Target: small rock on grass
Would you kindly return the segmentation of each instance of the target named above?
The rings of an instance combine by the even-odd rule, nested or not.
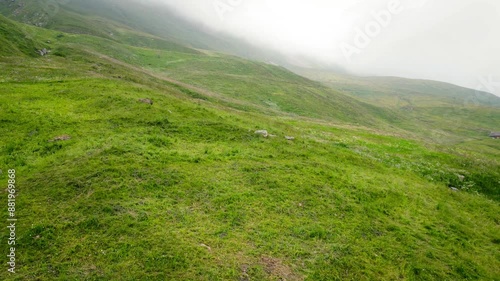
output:
[[[143,98],[145,99],[139,99],[139,102],[151,105],[153,105],[153,100],[148,98]]]
[[[43,56],[47,55],[50,51],[45,48],[44,48],[40,50],[38,50],[38,53],[42,56]]]
[[[259,130],[255,131],[255,134],[261,135],[266,138],[269,136],[268,131],[266,130]]]
[[[58,136],[54,138],[51,140],[49,140],[49,142],[53,142],[62,141],[70,140],[72,138],[68,135],[60,135],[62,136]]]
[[[205,244],[201,243],[200,246],[205,248],[210,251],[211,251],[211,247]]]

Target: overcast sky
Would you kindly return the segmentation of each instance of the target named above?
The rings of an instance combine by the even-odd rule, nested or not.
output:
[[[278,50],[287,55],[303,55],[341,66],[353,73],[361,75],[386,75],[437,80],[449,82],[470,88],[479,89],[500,94],[500,0],[494,0],[231,0],[149,0],[168,4],[180,14],[193,21],[202,23],[214,29],[232,34],[259,45]]]

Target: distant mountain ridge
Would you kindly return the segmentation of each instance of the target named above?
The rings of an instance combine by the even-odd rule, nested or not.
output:
[[[38,26],[74,33],[90,34],[111,39],[110,33],[97,27],[93,27],[93,23],[88,23],[86,17],[99,17],[111,20],[126,26],[131,29],[155,35],[172,42],[194,48],[212,50],[266,62],[270,62],[284,65],[288,64],[288,58],[275,51],[260,48],[250,43],[226,34],[214,31],[202,25],[192,23],[179,16],[165,5],[160,6],[138,1],[128,0],[81,0],[55,1],[57,7],[47,6],[48,1],[26,0],[0,0],[0,12],[9,17],[22,22]]]
[[[114,21],[134,30],[139,31],[160,37],[166,40],[190,47],[221,52],[263,62],[281,65],[286,67],[298,65],[302,66],[332,69],[340,73],[346,73],[344,69],[337,65],[327,64],[316,59],[303,56],[289,57],[277,51],[259,46],[240,38],[227,34],[215,31],[203,25],[190,22],[165,5],[159,6],[145,1],[127,0],[48,0],[41,1],[35,0],[0,0],[0,13],[18,21],[37,26],[50,28],[67,32],[89,34],[109,38],[109,33],[102,32],[87,22],[81,17],[100,17]],[[61,3],[54,6],[49,3]]]
[[[473,106],[485,106],[500,107],[500,97],[486,92],[467,88],[444,82],[419,79],[412,79],[396,77],[361,77],[346,75],[324,70],[300,68],[292,68],[295,72],[316,81],[322,82],[326,85],[370,103],[380,106],[390,106],[394,107],[401,106],[460,106],[464,107]]]

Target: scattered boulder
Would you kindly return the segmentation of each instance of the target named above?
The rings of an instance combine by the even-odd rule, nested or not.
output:
[[[201,243],[200,246],[205,248],[209,251],[213,250],[211,248],[211,247],[205,244]]]
[[[153,105],[153,100],[146,98],[144,99],[139,99],[139,102],[151,105]]]
[[[466,176],[460,175],[458,175],[459,180],[462,182],[464,181],[465,177]]]
[[[262,136],[266,138],[269,136],[268,131],[266,130],[257,130],[256,132],[255,130],[255,134],[261,135]]]
[[[455,187],[450,187],[449,186],[450,190],[457,192],[459,191],[459,189]]]
[[[40,50],[38,50],[38,53],[42,56],[43,56],[47,55],[50,51],[45,48],[44,48]]]
[[[285,136],[285,139],[291,141],[295,140],[295,137],[291,136]]]
[[[60,135],[62,136],[58,136],[54,138],[51,140],[49,140],[49,142],[53,142],[62,141],[70,140],[72,138],[68,135]]]

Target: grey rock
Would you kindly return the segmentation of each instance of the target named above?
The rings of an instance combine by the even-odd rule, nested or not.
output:
[[[48,141],[51,142],[66,141],[71,139],[72,138],[68,135],[60,135],[62,136],[58,136]]]
[[[255,134],[261,135],[266,138],[269,136],[268,131],[266,130],[259,130],[255,131]]]
[[[153,100],[146,98],[144,99],[139,99],[139,102],[151,105],[153,105]]]
[[[42,49],[37,52],[42,56],[43,56],[47,55],[50,51],[45,48]]]

